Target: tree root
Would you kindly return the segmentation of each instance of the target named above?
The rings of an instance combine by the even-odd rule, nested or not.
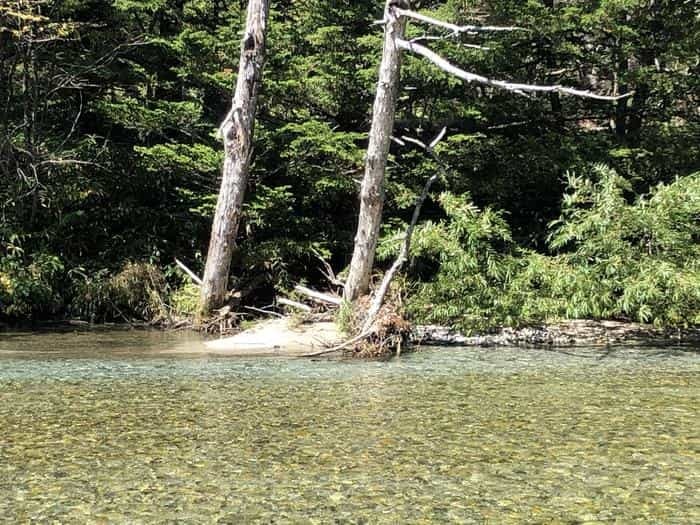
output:
[[[393,297],[385,302],[377,313],[371,325],[365,328],[352,344],[347,345],[347,354],[359,358],[386,358],[400,354],[409,339],[411,329],[411,325],[402,314],[402,307],[398,297]],[[351,323],[353,327],[363,327],[366,323],[366,318],[370,301],[369,296],[358,300],[355,304]]]

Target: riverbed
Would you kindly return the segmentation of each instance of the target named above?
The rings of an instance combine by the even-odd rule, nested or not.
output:
[[[425,349],[388,362],[230,357],[207,354],[198,335],[135,331],[0,334],[0,522],[149,523],[632,523],[700,523],[700,419],[700,352],[692,347],[539,349],[470,347]]]

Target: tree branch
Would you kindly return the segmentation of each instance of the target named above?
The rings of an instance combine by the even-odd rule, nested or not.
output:
[[[447,35],[426,35],[418,37],[413,38],[409,41],[412,43],[415,43],[431,41],[442,41],[447,40],[454,37],[455,35],[454,33]],[[490,47],[474,44],[462,43],[461,41],[458,45],[462,47],[487,51],[492,49]]]
[[[397,9],[397,14],[431,25],[441,27],[450,31],[454,34],[470,33],[474,34],[486,32],[500,32],[527,31],[527,29],[511,26],[491,26],[469,25],[461,26],[440,20],[409,10]]]
[[[329,348],[316,352],[302,355],[301,357],[314,357],[323,355],[339,351],[344,349],[351,345],[356,343],[360,341],[365,338],[369,337],[372,334],[368,332],[363,332],[357,336],[342,343],[336,346]]]
[[[447,129],[446,127],[427,145],[418,140],[405,136],[395,140],[398,144],[409,142],[417,145],[423,149],[432,157],[437,161],[440,166],[440,171],[431,176],[426,183],[421,194],[416,200],[415,206],[411,221],[406,231],[400,251],[397,258],[389,270],[384,275],[382,282],[373,299],[371,304],[365,321],[362,328],[362,333],[367,333],[371,332],[372,327],[387,294],[391,283],[397,273],[409,258],[412,236],[419,218],[422,207],[429,193],[431,186],[437,179],[440,173],[444,171],[444,167],[434,153],[434,148],[445,136]]]
[[[198,276],[183,263],[179,259],[175,258],[175,262],[178,267],[185,273],[189,276],[192,281],[198,286],[202,286],[202,279]]]
[[[282,297],[277,298],[277,303],[283,305],[293,307],[308,313],[312,311],[312,308],[302,303]]]
[[[304,295],[308,297],[317,302],[323,303],[327,303],[332,304],[336,306],[340,306],[342,302],[340,298],[327,294],[313,290],[307,287],[301,285],[297,285],[294,289],[296,292]]]
[[[550,93],[555,92],[567,95],[609,101],[615,101],[631,96],[633,92],[617,96],[608,96],[600,95],[584,90],[580,90],[559,85],[538,85],[514,83],[489,79],[483,76],[468,72],[463,70],[424,46],[401,39],[396,39],[397,47],[424,57],[436,65],[445,72],[462,79],[469,83],[474,82],[517,93],[536,92]]]

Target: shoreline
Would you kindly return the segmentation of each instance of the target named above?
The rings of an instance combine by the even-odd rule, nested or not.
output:
[[[591,346],[596,347],[639,345],[664,345],[681,344],[700,345],[700,327],[686,328],[659,328],[634,322],[581,320],[572,320],[553,323],[545,323],[519,328],[504,327],[493,333],[483,334],[465,335],[453,329],[436,325],[414,326],[412,343],[420,345],[451,346],[477,346],[494,347],[498,346],[567,347]]]
[[[417,347],[423,346],[536,347],[587,347],[671,345],[683,345],[700,346],[700,327],[684,328],[659,328],[634,322],[583,320],[572,320],[553,323],[543,323],[519,328],[503,327],[491,333],[478,333],[466,335],[453,328],[437,325],[414,325],[409,338],[409,345]],[[147,323],[108,323],[92,324],[79,320],[64,320],[14,324],[0,323],[0,332],[43,332],[149,330],[168,332],[187,331],[191,329],[178,323],[171,326],[160,326]],[[209,343],[248,332],[250,328],[226,336],[206,338]],[[263,326],[267,321],[262,320],[256,326]],[[307,326],[317,324],[311,321]]]

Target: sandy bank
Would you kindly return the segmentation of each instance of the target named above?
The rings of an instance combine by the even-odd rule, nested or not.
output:
[[[300,356],[323,350],[338,345],[344,341],[343,336],[333,322],[300,323],[295,319],[286,318],[264,321],[249,329],[232,336],[206,342],[207,351],[229,355],[250,356],[266,356],[270,355],[287,356]]]

